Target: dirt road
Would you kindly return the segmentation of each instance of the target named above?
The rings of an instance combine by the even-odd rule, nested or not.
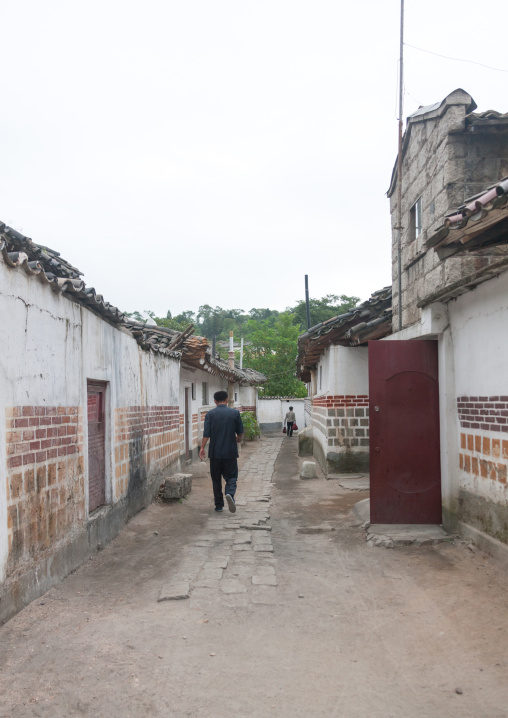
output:
[[[365,545],[365,532],[357,525],[350,509],[368,493],[344,490],[333,480],[300,481],[295,439],[279,437],[249,444],[242,453],[237,513],[214,514],[210,479],[199,466],[190,497],[181,503],[156,503],[136,517],[106,549],[0,629],[0,716],[65,718],[73,716],[203,718],[325,717],[330,718],[501,718],[508,716],[507,645],[507,577],[491,559],[459,542],[419,548],[376,548]],[[189,599],[157,601],[176,585],[189,587]]]

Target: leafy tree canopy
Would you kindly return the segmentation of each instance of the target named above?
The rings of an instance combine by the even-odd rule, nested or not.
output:
[[[268,382],[264,385],[262,392],[269,396],[286,396],[303,397],[307,395],[306,386],[295,377],[295,363],[299,328],[293,324],[292,317],[289,311],[278,315],[273,325],[268,319],[260,322],[254,322],[250,319],[251,327],[250,342],[246,347],[244,359],[244,364],[265,374],[268,378]]]
[[[341,314],[345,313],[357,305],[359,298],[353,296],[329,294],[320,299],[309,299],[311,327]],[[301,327],[303,332],[307,327],[306,308],[306,304],[304,300],[300,300],[295,307],[287,309],[292,314],[293,322]]]
[[[156,317],[153,312],[134,312],[128,315],[140,322],[146,321],[146,315],[151,316],[159,326],[164,326],[183,332],[192,322],[196,329],[196,333],[211,340],[215,336],[218,342],[228,340],[230,331],[233,331],[236,340],[243,336],[245,343],[244,365],[259,370],[270,378],[263,391],[264,395],[289,396],[301,397],[306,395],[306,386],[295,377],[298,335],[307,329],[305,300],[299,300],[294,307],[289,307],[283,313],[267,308],[252,308],[248,313],[241,309],[225,309],[207,304],[200,306],[197,312],[187,310],[173,317],[169,310],[165,317]],[[310,299],[311,327],[348,311],[356,306],[359,299],[353,296],[328,294],[320,299]]]

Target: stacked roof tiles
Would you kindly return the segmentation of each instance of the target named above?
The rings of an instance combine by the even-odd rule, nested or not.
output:
[[[391,334],[392,314],[391,287],[386,287],[370,295],[370,299],[348,312],[328,320],[313,327],[299,337],[298,343],[297,376],[304,382],[310,382],[310,371],[316,367],[323,352],[329,345],[358,346],[365,344],[370,340],[379,339]]]
[[[480,193],[470,198],[460,207],[445,217],[443,225],[439,227],[425,245],[429,248],[434,248],[442,258],[464,250],[468,250],[508,243],[508,176],[495,184],[486,188]]]
[[[45,246],[36,244],[29,238],[0,222],[0,253],[7,266],[23,271],[37,280],[49,285],[52,289],[83,305],[106,321],[130,333],[143,349],[158,352],[182,361],[187,364],[234,382],[244,385],[260,384],[266,381],[265,376],[251,369],[230,368],[227,362],[213,355],[206,337],[193,336],[194,328],[191,324],[183,333],[167,328],[150,326],[133,321],[116,307],[109,303],[93,288],[86,286],[80,271],[62,258],[59,253]]]

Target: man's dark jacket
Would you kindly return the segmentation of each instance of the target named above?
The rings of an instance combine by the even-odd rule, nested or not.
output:
[[[236,436],[243,434],[244,430],[240,414],[238,410],[230,408],[223,404],[208,412],[205,417],[204,429],[203,436],[210,438],[209,449],[209,458],[235,458],[239,457]]]

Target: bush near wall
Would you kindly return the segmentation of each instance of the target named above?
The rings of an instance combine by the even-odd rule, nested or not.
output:
[[[252,440],[257,437],[260,437],[261,433],[259,424],[256,419],[255,415],[251,412],[242,412],[241,415],[242,421],[244,428],[244,435],[248,440]]]

